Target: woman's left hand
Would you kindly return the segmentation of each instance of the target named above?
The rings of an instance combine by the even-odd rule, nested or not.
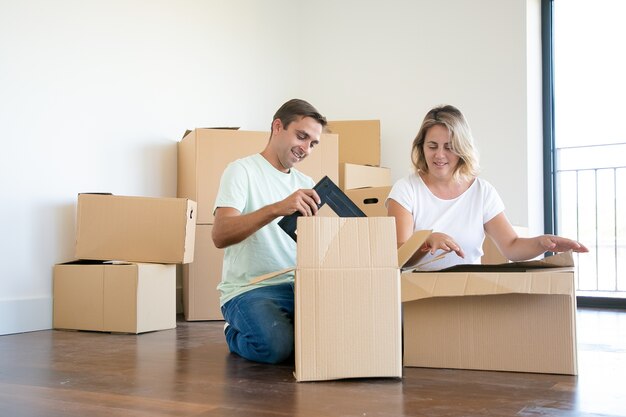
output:
[[[570,250],[577,252],[587,252],[589,251],[585,246],[578,242],[573,240],[553,235],[544,235],[536,237],[539,241],[540,246],[546,251],[557,252],[564,252]]]

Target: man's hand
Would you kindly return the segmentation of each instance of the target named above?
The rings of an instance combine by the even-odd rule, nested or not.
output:
[[[250,236],[258,230],[271,222],[276,218],[289,215],[295,212],[299,212],[305,216],[311,216],[316,214],[318,210],[318,205],[321,201],[317,193],[311,189],[302,189],[295,192],[283,200],[266,206],[256,211],[243,215],[236,209],[229,207],[220,207],[216,209],[212,235],[213,243],[219,248],[223,248],[240,242]]]
[[[320,198],[314,189],[300,189],[295,192],[285,199],[279,202],[275,203],[277,216],[287,216],[299,211],[304,216],[312,216],[316,214],[318,210],[318,206],[321,202]]]

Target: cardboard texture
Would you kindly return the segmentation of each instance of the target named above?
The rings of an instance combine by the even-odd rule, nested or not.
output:
[[[400,290],[394,218],[299,217],[298,223],[297,267],[295,282],[295,376],[298,381],[309,381],[364,377],[402,377],[400,313]]]
[[[352,120],[350,121],[329,121],[327,128],[330,132],[335,133],[339,135],[339,164],[348,163],[361,165],[380,166],[380,151],[381,147],[380,130],[380,120]]]
[[[345,191],[355,189],[370,187],[392,187],[391,172],[389,168],[350,164],[346,163],[339,166],[339,187]]]
[[[95,194],[79,194],[78,199],[75,257],[79,259],[102,260],[119,260],[135,262],[175,263],[188,263],[193,261],[196,213],[196,203],[188,199],[180,198],[158,198],[119,196]]]
[[[570,252],[540,260],[496,265],[482,265],[460,266],[437,272],[406,272],[402,274],[402,290],[404,333],[404,365],[409,366],[567,374],[577,375],[577,360],[575,314],[576,308],[573,262]],[[456,270],[468,270],[471,272],[453,272]]]
[[[183,266],[183,296],[184,316],[187,321],[208,320],[223,320],[220,306],[219,293],[216,287],[221,280],[224,249],[216,249],[211,237],[212,225],[196,225],[196,236],[194,262]]]
[[[383,187],[372,187],[348,190],[344,193],[369,217],[387,217],[387,209],[385,205],[385,202],[391,190],[391,186],[387,186]]]
[[[212,224],[215,219],[212,212],[222,173],[228,164],[233,161],[261,151],[265,148],[270,136],[269,132],[245,131],[226,129],[203,129],[199,128],[188,132],[178,144],[178,164],[177,193],[178,197],[190,198],[198,203],[198,211],[197,224]],[[334,182],[338,182],[338,137],[334,134],[323,134],[320,143],[308,157],[296,165],[297,169],[309,176],[316,182],[327,174]]]
[[[130,333],[137,333],[176,328],[176,303],[175,299],[176,265],[131,263],[117,264],[71,262],[55,265],[53,287],[53,328],[58,329],[67,329]]]

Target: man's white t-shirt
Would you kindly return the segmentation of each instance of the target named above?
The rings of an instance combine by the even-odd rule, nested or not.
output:
[[[218,286],[221,294],[220,299],[221,306],[239,294],[259,287],[293,281],[293,273],[285,274],[258,284],[247,286],[251,279],[264,274],[296,266],[296,245],[292,238],[277,225],[281,218],[277,218],[241,242],[225,248],[223,263],[222,280]],[[235,161],[229,164],[222,175],[214,209],[221,207],[232,207],[244,214],[250,213],[268,205],[284,199],[299,189],[311,189],[315,182],[309,177],[293,168],[287,174],[276,169],[259,153]]]
[[[485,236],[483,225],[505,210],[504,204],[493,186],[483,179],[476,178],[469,188],[457,198],[446,200],[436,197],[428,188],[419,175],[411,174],[395,183],[388,197],[394,200],[412,214],[414,222],[414,231],[421,230],[431,230],[446,234],[453,238],[465,253],[464,259],[451,252],[441,260],[435,261],[423,266],[422,270],[438,270],[458,264],[478,264],[483,253],[482,246]],[[443,253],[439,250],[435,255],[426,254],[419,262],[424,263]]]

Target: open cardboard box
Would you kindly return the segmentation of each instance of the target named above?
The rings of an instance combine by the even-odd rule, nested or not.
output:
[[[567,252],[541,260],[493,265],[465,265],[470,272],[422,272],[406,271],[401,274],[401,295],[404,331],[404,366],[573,374],[577,373],[575,321],[575,301],[572,254]],[[300,381],[363,377],[402,376],[398,370],[400,341],[398,291],[400,270],[422,245],[432,231],[418,231],[396,252],[395,222],[392,217],[365,218],[301,217],[298,221],[297,264],[295,278],[295,299],[296,379]],[[291,268],[259,277],[255,283],[295,269]]]
[[[577,375],[577,359],[575,318],[576,306],[572,252],[566,252],[539,260],[488,265],[459,265],[445,270],[424,272],[408,271],[402,273],[402,293],[404,336],[404,366],[568,374]],[[413,247],[420,247],[428,233],[415,232],[421,237],[412,242]],[[409,257],[413,248],[398,251]]]
[[[308,381],[366,377],[402,377],[400,279],[400,273],[397,264],[395,221],[393,217],[349,218],[315,216],[298,218],[297,265],[295,269],[295,376],[298,381]],[[286,269],[257,278],[256,282],[269,279],[294,269]]]

